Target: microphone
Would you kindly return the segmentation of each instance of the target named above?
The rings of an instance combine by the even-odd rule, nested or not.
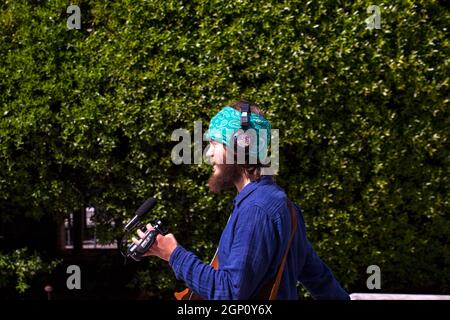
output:
[[[151,210],[156,204],[156,199],[152,197],[148,199],[136,210],[135,215],[127,224],[124,228],[128,233],[138,222],[143,215]]]

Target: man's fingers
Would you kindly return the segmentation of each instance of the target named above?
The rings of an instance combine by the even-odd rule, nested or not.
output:
[[[137,232],[137,233],[142,240],[145,236],[145,233],[138,229]]]
[[[140,240],[138,240],[134,237],[132,237],[132,242],[137,245],[140,245],[138,244],[142,241]]]
[[[144,252],[144,256],[150,256],[155,255],[154,250],[153,250],[150,248],[145,254]]]
[[[154,228],[150,223],[146,225],[147,229],[147,230],[152,231],[150,230],[154,230]]]

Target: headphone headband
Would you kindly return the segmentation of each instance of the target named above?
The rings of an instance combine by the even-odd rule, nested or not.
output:
[[[249,126],[250,116],[250,104],[246,102],[244,102],[238,105],[241,107],[241,126],[244,130],[245,129]]]

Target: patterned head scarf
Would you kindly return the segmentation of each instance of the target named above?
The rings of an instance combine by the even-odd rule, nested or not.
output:
[[[250,112],[249,124],[246,130],[247,135],[239,135],[237,142],[241,147],[249,146],[249,156],[263,161],[268,155],[268,149],[270,145],[271,129],[271,124],[268,120],[261,116]],[[234,135],[243,131],[241,125],[241,112],[229,106],[225,106],[222,110],[215,115],[211,120],[209,128],[205,135],[206,140],[212,140],[221,143],[230,148],[234,148]]]

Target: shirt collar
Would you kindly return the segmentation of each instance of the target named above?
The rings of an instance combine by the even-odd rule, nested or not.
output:
[[[233,201],[234,206],[239,206],[242,201],[248,196],[258,187],[264,185],[271,184],[275,183],[272,176],[261,176],[260,178],[251,182],[244,187],[236,196]]]

